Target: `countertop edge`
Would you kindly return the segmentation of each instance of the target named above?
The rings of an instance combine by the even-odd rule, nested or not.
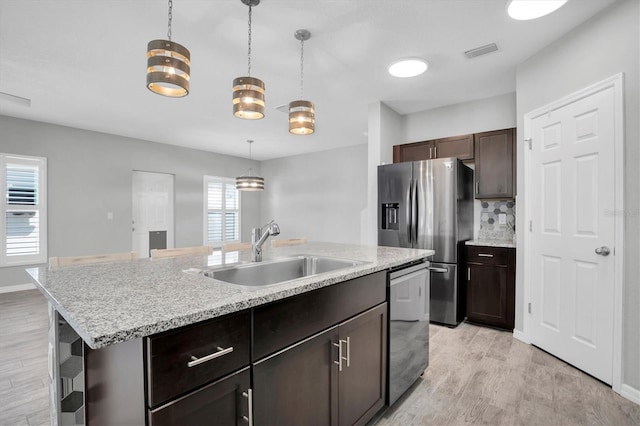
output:
[[[491,247],[512,248],[516,248],[516,243],[512,241],[490,240],[470,240],[465,242],[465,245],[470,246],[480,246]]]

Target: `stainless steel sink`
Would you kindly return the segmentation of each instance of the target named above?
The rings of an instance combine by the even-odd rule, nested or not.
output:
[[[256,263],[245,264],[232,267],[204,272],[205,276],[227,283],[248,288],[259,288],[301,278],[364,264],[365,262],[318,256],[302,255],[291,257]]]

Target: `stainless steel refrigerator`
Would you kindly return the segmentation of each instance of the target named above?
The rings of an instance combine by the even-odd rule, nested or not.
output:
[[[466,294],[462,272],[463,243],[473,237],[473,171],[456,158],[439,159],[383,165],[378,167],[378,244],[382,246],[404,247],[436,250],[430,266],[430,321],[456,327],[465,317]]]

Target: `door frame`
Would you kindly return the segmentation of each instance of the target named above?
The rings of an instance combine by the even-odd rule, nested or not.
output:
[[[525,225],[531,221],[531,191],[527,190],[531,185],[531,155],[528,146],[528,142],[531,138],[532,121],[538,117],[604,90],[613,88],[614,100],[613,110],[614,118],[614,207],[611,213],[614,217],[614,264],[613,268],[614,280],[614,299],[612,377],[612,387],[615,392],[621,393],[622,359],[622,325],[624,262],[624,130],[624,98],[623,85],[624,73],[619,73],[608,78],[579,90],[532,111],[524,115],[524,141]],[[530,343],[530,315],[528,311],[528,304],[531,298],[531,278],[532,260],[525,254],[524,259],[524,293],[522,309],[523,315],[523,339],[526,343]],[[531,253],[531,235],[524,225],[524,253]]]

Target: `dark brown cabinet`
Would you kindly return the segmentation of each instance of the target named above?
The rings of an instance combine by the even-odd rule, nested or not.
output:
[[[494,131],[475,134],[475,199],[484,199],[515,198],[515,152],[514,148],[515,128]]]
[[[407,144],[395,145],[393,148],[393,163],[399,162],[416,161],[438,158],[456,157],[464,161],[473,160],[474,156],[474,134],[463,135]]]
[[[469,321],[504,329],[513,330],[514,326],[515,296],[515,249],[510,248],[479,246],[467,246],[467,317]]]
[[[435,144],[434,141],[422,141],[424,142],[419,142],[397,145],[393,145],[393,163],[416,161],[426,160],[435,158],[434,151]]]
[[[178,330],[155,335],[147,338],[148,359],[147,363],[148,389],[148,401],[152,408],[170,399],[249,365],[250,323],[250,311],[246,311],[215,320],[207,321]]]
[[[443,138],[435,140],[434,154],[434,158],[441,158],[456,157],[461,160],[474,160],[474,135],[472,134],[465,135]]]
[[[290,347],[254,364],[254,424],[344,425],[365,424],[384,405],[386,381],[386,368],[387,304],[383,303],[355,317]]]
[[[206,386],[155,410],[149,410],[149,426],[172,425],[192,426],[203,425],[221,426],[238,425],[246,425],[249,418],[249,403],[250,373],[248,367],[243,370]]]
[[[386,384],[387,324],[387,304],[385,303],[362,314],[342,324],[339,329],[343,355],[342,364],[342,369],[339,373],[338,409],[339,425],[365,425],[384,404]]]

